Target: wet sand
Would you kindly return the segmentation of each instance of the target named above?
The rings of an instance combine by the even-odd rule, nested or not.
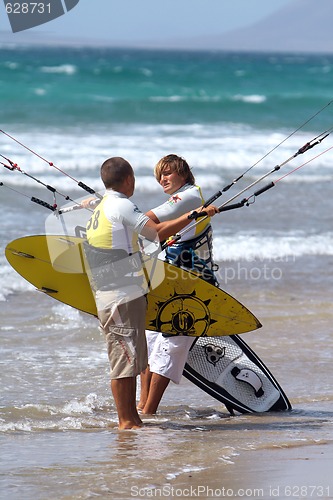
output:
[[[183,498],[185,498],[188,488],[192,493],[193,498],[197,493],[206,498],[221,498],[226,497],[239,498],[277,498],[281,499],[294,498],[322,498],[329,499],[333,497],[333,481],[332,474],[333,452],[333,441],[322,443],[315,443],[293,447],[251,451],[251,453],[244,453],[237,457],[234,463],[231,463],[222,470],[218,470],[193,474],[189,474],[187,481],[181,480],[175,480],[173,484],[174,489],[183,489]]]

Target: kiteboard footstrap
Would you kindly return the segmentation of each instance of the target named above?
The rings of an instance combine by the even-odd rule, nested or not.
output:
[[[259,376],[252,370],[246,368],[242,369],[237,368],[239,367],[234,367],[231,372],[231,373],[237,380],[242,381],[250,385],[254,389],[256,397],[261,397],[264,395],[264,391],[262,387],[262,382]]]

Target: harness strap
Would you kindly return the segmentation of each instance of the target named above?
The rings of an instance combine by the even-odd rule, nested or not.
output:
[[[176,243],[166,249],[166,256],[167,260],[180,267],[184,267],[188,269],[197,269],[205,280],[215,285],[218,285],[214,272],[218,269],[218,266],[213,263],[212,256],[212,230],[210,225],[201,235],[200,234],[197,238],[186,241],[180,243]],[[203,245],[207,245],[207,257],[200,256],[196,253]]]
[[[143,280],[142,276],[136,275],[142,271],[141,253],[137,252],[133,254],[128,254],[124,249],[107,249],[95,247],[84,241],[83,245],[85,253],[90,270],[92,282],[94,286],[97,290],[110,290],[115,288],[132,284],[142,284]]]

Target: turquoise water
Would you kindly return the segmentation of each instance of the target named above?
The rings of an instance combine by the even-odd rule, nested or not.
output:
[[[123,123],[162,124],[218,123],[250,125],[257,129],[296,127],[313,112],[327,103],[332,97],[333,56],[232,54],[213,52],[184,52],[95,49],[2,49],[0,57],[1,91],[1,107],[3,119],[7,124],[62,128],[83,124],[89,128],[102,125]],[[321,123],[330,121],[321,116]]]

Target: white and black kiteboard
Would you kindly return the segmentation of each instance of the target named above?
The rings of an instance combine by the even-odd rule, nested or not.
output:
[[[291,405],[283,390],[268,369],[251,348],[237,335],[210,338],[206,337],[199,337],[195,339],[189,353],[183,374],[186,378],[210,395],[225,405],[230,413],[236,411],[242,413],[257,413],[273,411],[291,410]]]

